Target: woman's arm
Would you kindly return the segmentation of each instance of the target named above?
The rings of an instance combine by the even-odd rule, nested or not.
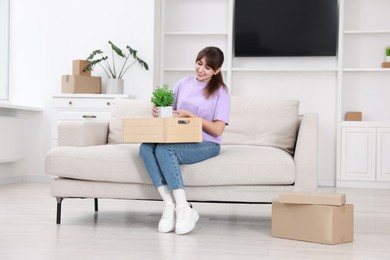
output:
[[[225,126],[226,125],[225,122],[218,120],[214,121],[210,121],[203,119],[202,120],[202,127],[204,131],[214,136],[220,136],[224,132]],[[174,114],[177,117],[181,117],[195,118],[199,117],[185,110],[176,110],[175,109]]]

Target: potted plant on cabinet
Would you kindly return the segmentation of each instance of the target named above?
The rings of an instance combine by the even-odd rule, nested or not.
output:
[[[175,95],[173,91],[171,90],[167,84],[162,85],[164,86],[157,86],[154,90],[152,94],[151,101],[158,109],[159,115],[159,117],[163,118],[164,117],[172,117],[172,109],[174,102]]]
[[[388,48],[387,46],[385,50],[386,54],[385,61],[388,62],[390,62],[390,46]]]
[[[123,93],[123,89],[124,83],[123,77],[130,68],[137,63],[146,70],[150,70],[148,64],[143,60],[137,56],[137,50],[135,50],[128,45],[126,46],[127,52],[123,51],[110,41],[107,42],[111,45],[112,56],[112,63],[108,63],[108,56],[104,56],[104,52],[99,49],[94,51],[89,55],[87,59],[90,63],[84,67],[83,72],[85,72],[93,69],[96,65],[100,65],[100,66],[106,74],[108,78],[106,88],[103,88],[103,93],[115,94],[119,94]],[[117,57],[122,60],[118,68],[115,63]]]

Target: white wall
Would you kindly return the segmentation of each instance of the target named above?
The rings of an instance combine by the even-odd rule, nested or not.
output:
[[[29,115],[30,124],[29,131],[33,139],[27,153],[27,159],[13,164],[0,164],[0,179],[17,177],[27,175],[27,179],[39,179],[45,176],[44,169],[44,157],[50,146],[50,126],[52,118],[51,103],[51,95],[60,93],[61,85],[61,75],[71,74],[73,59],[85,59],[92,50],[99,49],[108,51],[108,39],[124,49],[127,44],[139,51],[138,55],[150,64],[150,71],[141,70],[138,66],[133,67],[125,77],[125,92],[134,95],[138,98],[144,98],[149,97],[153,87],[154,60],[154,0],[27,0],[16,0],[11,2],[11,50],[10,95],[13,102],[26,105],[43,107],[43,113]],[[103,75],[102,71],[96,70],[92,74],[98,76]]]
[[[125,91],[140,98],[148,98],[154,85],[153,75],[158,75],[158,62],[155,56],[158,49],[155,45],[154,31],[159,25],[158,17],[154,13],[155,6],[159,1],[153,0],[13,0],[11,7],[11,96],[14,102],[34,106],[43,106],[43,112],[29,115],[31,145],[28,147],[26,160],[11,164],[0,164],[0,184],[2,178],[26,178],[30,180],[41,179],[46,176],[44,172],[44,157],[50,146],[50,127],[52,118],[51,95],[60,93],[61,75],[71,73],[71,61],[75,59],[86,58],[92,50],[108,48],[107,41],[111,40],[119,46],[130,45],[139,51],[139,55],[149,63],[151,70],[146,72],[138,68],[133,69],[125,78]],[[336,95],[336,72],[312,72],[295,75],[288,73],[274,75],[258,73],[233,85],[233,95],[298,98],[301,102],[301,112],[318,112],[320,116],[320,160],[319,183],[323,185],[332,185],[335,180],[335,149],[336,137],[335,133]],[[294,85],[289,92],[279,90],[282,83]],[[334,62],[324,61],[325,66],[334,67]],[[267,84],[267,88],[257,88],[258,83]],[[96,70],[93,75],[104,75],[101,71]],[[276,82],[274,76],[281,80]],[[235,83],[235,74],[232,81]]]

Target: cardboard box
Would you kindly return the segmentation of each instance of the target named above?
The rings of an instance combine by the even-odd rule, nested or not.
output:
[[[174,143],[197,142],[202,142],[202,118],[128,118],[123,120],[123,138],[124,142],[133,142],[138,143],[142,142],[147,143]]]
[[[62,78],[62,93],[88,93],[97,94],[101,93],[101,77],[91,77],[87,76],[71,75],[63,75]]]
[[[362,121],[362,112],[346,112],[345,116],[345,120],[348,121]]]
[[[309,192],[286,192],[284,193],[280,193],[278,202],[282,203],[303,204],[327,205],[333,205],[340,206],[346,204],[346,195],[342,193],[331,193]]]
[[[328,244],[336,244],[349,242],[353,241],[354,233],[354,226],[353,205],[345,204],[346,200],[346,195],[342,193],[297,192],[286,192],[279,195],[279,201],[272,204],[272,236],[276,237],[300,240],[305,241]]]
[[[383,62],[382,64],[382,68],[390,68],[390,62]]]
[[[83,72],[83,70],[90,62],[91,61],[83,60],[73,60],[72,67],[72,75],[91,76],[91,71],[89,70],[85,72]]]
[[[353,205],[349,204],[345,204],[341,206],[327,205],[293,204],[288,203],[272,202],[272,236],[275,237],[291,239],[326,244],[330,245],[344,243],[353,241],[354,235],[354,222]]]

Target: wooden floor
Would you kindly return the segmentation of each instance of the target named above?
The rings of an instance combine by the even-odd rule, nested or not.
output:
[[[210,204],[196,203],[194,205],[200,214],[200,219],[194,231],[188,235],[179,236],[174,233],[162,234],[157,232],[157,225],[161,211],[161,202],[114,200],[99,200],[99,213],[95,214],[93,210],[93,199],[66,199],[63,203],[62,225],[55,225],[56,201],[51,197],[49,183],[19,183],[0,186],[0,259],[126,259],[216,259],[220,260],[231,259],[344,259],[390,259],[390,190],[367,190],[323,188],[319,190],[343,192],[347,193],[347,202],[355,205],[355,242],[332,246],[271,237],[271,205]]]

